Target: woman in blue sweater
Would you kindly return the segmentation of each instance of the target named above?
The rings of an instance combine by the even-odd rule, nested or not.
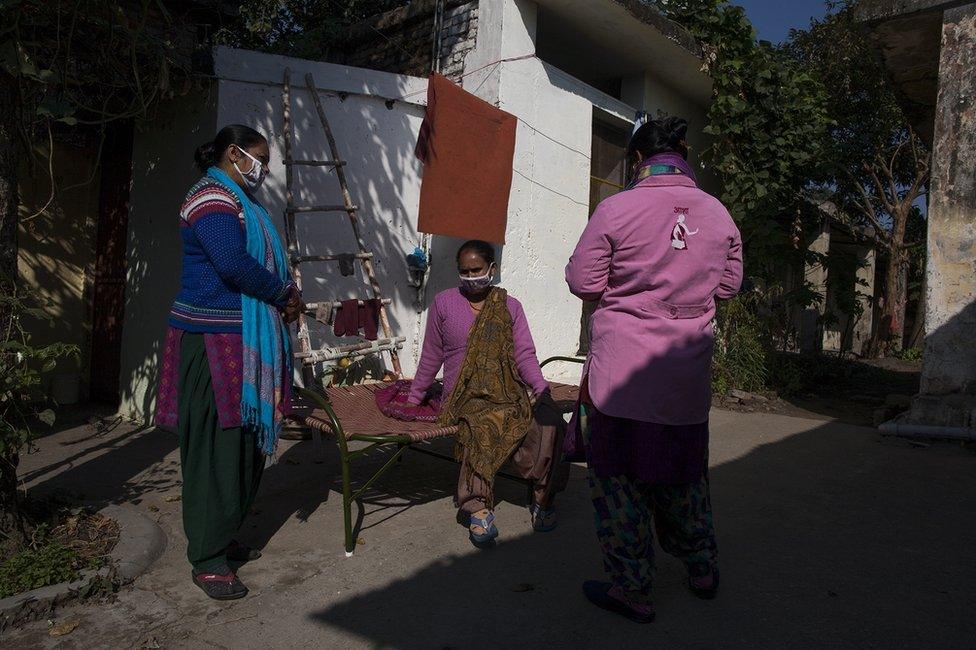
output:
[[[183,481],[182,506],[193,582],[212,598],[224,600],[244,597],[248,592],[228,563],[254,560],[261,554],[234,539],[257,491],[265,460],[274,450],[282,422],[290,410],[291,352],[287,327],[305,307],[290,275],[285,251],[268,213],[253,196],[266,177],[270,156],[268,143],[260,133],[244,125],[230,125],[220,130],[213,142],[200,146],[194,158],[204,176],[190,188],[180,211],[180,229],[183,245],[182,287],[171,309],[157,404],[157,424],[176,428],[179,433]]]

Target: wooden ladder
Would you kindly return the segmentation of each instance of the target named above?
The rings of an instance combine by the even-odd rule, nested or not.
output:
[[[340,158],[333,132],[322,105],[312,74],[305,74],[306,88],[314,105],[330,148],[331,160],[295,160],[292,155],[291,83],[290,70],[284,72],[283,103],[286,182],[286,208],[285,212],[286,238],[293,279],[301,290],[302,284],[301,265],[309,263],[337,262],[347,256],[339,254],[318,255],[302,254],[297,237],[296,214],[346,212],[359,250],[351,255],[360,262],[371,291],[372,298],[380,301],[379,320],[383,337],[375,341],[368,341],[328,348],[312,349],[307,319],[315,316],[324,305],[320,303],[308,303],[306,312],[300,315],[297,324],[298,349],[295,353],[296,360],[301,361],[306,388],[314,383],[314,369],[317,364],[335,363],[343,359],[352,359],[385,352],[390,355],[393,371],[399,378],[402,374],[398,352],[405,341],[405,337],[393,337],[386,308],[392,301],[384,299],[373,265],[373,254],[367,247],[362,235],[357,206],[353,204],[344,169],[346,162]],[[342,192],[343,205],[297,206],[294,200],[294,169],[298,166],[316,167],[335,172]],[[341,302],[333,302],[333,310],[340,307]]]

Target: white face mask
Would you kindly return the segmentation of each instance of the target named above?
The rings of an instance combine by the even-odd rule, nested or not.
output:
[[[251,169],[245,173],[238,167],[237,163],[233,163],[234,167],[238,172],[250,190],[255,191],[261,186],[268,174],[268,172],[260,161],[239,146],[235,145],[244,155],[251,159],[252,163]]]
[[[474,277],[459,276],[460,280],[460,287],[463,292],[470,294],[478,294],[491,286],[494,274],[494,267],[492,264],[485,275]]]

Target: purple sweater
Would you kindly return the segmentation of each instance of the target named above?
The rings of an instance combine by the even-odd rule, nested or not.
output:
[[[422,354],[409,397],[409,403],[421,403],[442,365],[444,369],[444,395],[449,396],[453,389],[465,355],[469,333],[475,322],[475,316],[467,300],[456,287],[437,294],[429,311]],[[508,295],[507,306],[512,318],[515,359],[521,379],[537,395],[550,387],[541,372],[533,341],[522,306],[514,297]]]

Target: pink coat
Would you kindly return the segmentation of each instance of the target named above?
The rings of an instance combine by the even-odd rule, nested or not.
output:
[[[716,298],[729,299],[739,291],[743,275],[740,234],[727,210],[718,200],[699,189],[691,179],[682,175],[651,176],[630,190],[616,194],[600,204],[590,220],[567,267],[565,277],[572,293],[585,300],[600,301],[590,321],[590,351],[586,368],[590,396],[595,406],[606,415],[671,425],[699,424],[707,421],[711,398],[710,379],[714,337],[712,327]]]

